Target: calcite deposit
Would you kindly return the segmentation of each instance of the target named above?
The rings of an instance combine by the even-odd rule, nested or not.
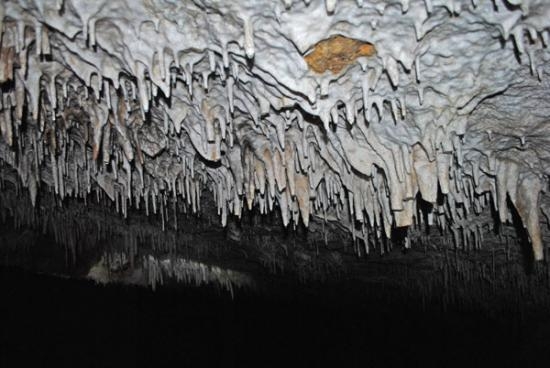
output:
[[[360,252],[369,253],[378,239],[390,239],[397,231],[425,224],[439,228],[456,248],[483,249],[484,235],[512,222],[516,212],[529,237],[530,257],[542,261],[545,251],[541,226],[550,209],[547,193],[550,170],[550,2],[546,0],[240,0],[10,0],[0,2],[0,163],[16,173],[15,186],[30,196],[32,206],[40,208],[44,193],[52,191],[62,207],[64,199],[108,203],[124,217],[134,210],[161,215],[160,232],[186,225],[177,219],[185,212],[201,213],[201,198],[211,198],[222,226],[231,218],[238,222],[245,208],[263,213],[279,212],[284,227],[308,226],[312,220],[335,224],[360,242]],[[405,230],[403,244],[407,248],[416,243]],[[130,241],[127,246],[137,255],[139,245]],[[67,224],[60,223],[60,233],[69,231]]]

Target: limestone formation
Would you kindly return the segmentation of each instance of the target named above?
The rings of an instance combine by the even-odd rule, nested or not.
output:
[[[111,202],[124,217],[131,209],[162,214],[161,231],[178,226],[177,216],[185,211],[201,213],[201,197],[212,198],[222,226],[232,217],[240,219],[244,207],[264,213],[279,212],[284,226],[309,225],[313,217],[336,223],[362,242],[368,253],[370,239],[389,239],[395,230],[425,223],[441,227],[456,247],[481,248],[483,233],[501,223],[510,223],[516,211],[528,235],[534,259],[542,260],[545,254],[541,224],[550,203],[547,194],[550,169],[550,2],[546,0],[267,0],[242,1],[218,0],[10,0],[0,2],[0,163],[16,171],[18,184],[29,193],[33,206],[40,206],[42,193],[52,191],[58,199],[73,198]],[[480,216],[491,211],[497,216]]]

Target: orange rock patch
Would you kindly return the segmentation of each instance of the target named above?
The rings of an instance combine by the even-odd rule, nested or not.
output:
[[[317,73],[323,73],[329,69],[334,74],[339,74],[344,68],[353,63],[359,57],[367,57],[376,54],[375,46],[369,43],[339,35],[337,35],[318,42],[308,54],[304,58],[310,69]]]

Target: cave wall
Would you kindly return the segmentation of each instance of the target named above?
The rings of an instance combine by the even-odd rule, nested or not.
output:
[[[251,210],[263,215],[277,211],[280,225],[293,229],[324,224],[346,231],[353,240],[355,253],[386,252],[395,245],[395,233],[405,234],[396,243],[406,249],[431,242],[461,250],[481,250],[489,237],[514,223],[525,228],[525,240],[530,244],[529,257],[541,261],[545,255],[543,223],[548,213],[548,148],[550,3],[544,0],[257,1],[184,1],[153,0],[133,1],[18,1],[0,2],[0,158],[3,180],[9,182],[0,206],[28,226],[47,223],[43,209],[95,203],[126,219],[135,211],[158,219],[150,229],[154,245],[171,243],[164,238],[186,226],[185,213],[207,213],[225,226]],[[56,234],[56,240],[71,249],[78,249],[84,238],[73,231],[73,223],[85,227],[92,216],[87,209],[76,222],[70,209],[49,229]],[[129,256],[139,254],[136,238],[145,226],[114,225],[107,220],[88,236],[96,240],[120,233]],[[443,238],[419,234],[421,226],[438,228]],[[277,252],[270,262],[276,263],[282,256]]]

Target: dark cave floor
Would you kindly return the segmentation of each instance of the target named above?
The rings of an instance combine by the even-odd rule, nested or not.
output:
[[[445,312],[421,308],[417,305],[361,297],[360,288],[349,284],[331,287],[326,293],[315,296],[300,297],[299,292],[285,298],[273,298],[240,291],[232,301],[228,294],[211,288],[164,288],[154,292],[148,289],[118,285],[97,286],[90,282],[32,274],[18,269],[2,268],[0,272],[0,367],[39,366],[117,367],[136,366],[206,366],[241,367],[288,366],[313,367],[331,365],[340,367],[357,366],[453,366],[466,367],[495,365],[515,367],[549,366],[550,358],[550,312],[528,310],[522,315],[490,315],[451,308]]]

